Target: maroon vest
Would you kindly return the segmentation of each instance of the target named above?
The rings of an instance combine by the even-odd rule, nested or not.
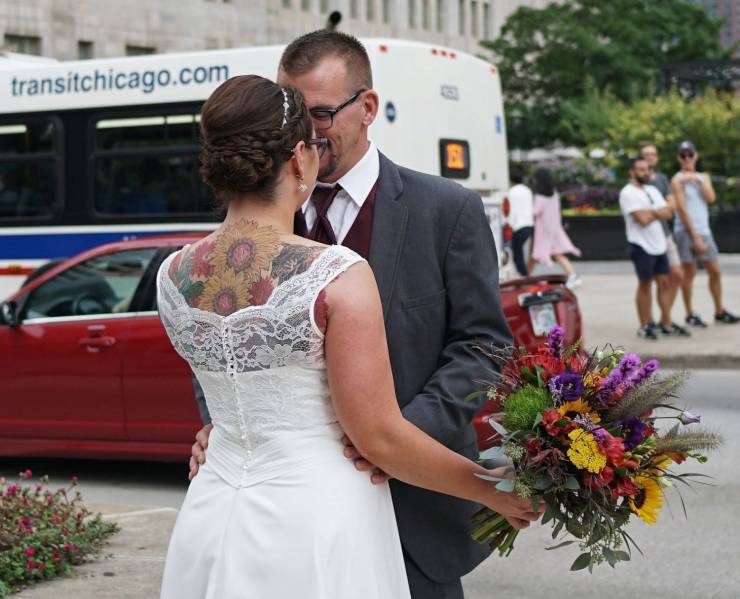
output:
[[[351,249],[367,260],[369,259],[375,202],[377,194],[378,181],[376,180],[365,201],[352,226],[343,240],[342,245]]]

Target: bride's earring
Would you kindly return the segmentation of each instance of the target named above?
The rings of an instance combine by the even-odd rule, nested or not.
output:
[[[303,179],[302,177],[299,181],[298,186],[298,191],[301,193],[307,192],[308,188]]]

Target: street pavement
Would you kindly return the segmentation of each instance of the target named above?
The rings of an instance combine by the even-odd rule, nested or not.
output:
[[[639,596],[660,599],[740,599],[740,536],[737,500],[740,495],[740,443],[735,435],[740,431],[740,325],[711,325],[705,330],[692,329],[692,338],[666,338],[655,341],[638,340],[634,300],[636,280],[629,262],[576,262],[584,284],[576,291],[584,320],[586,347],[601,346],[608,342],[648,357],[658,357],[665,367],[710,368],[715,370],[699,370],[683,394],[687,407],[702,412],[704,419],[728,439],[723,449],[701,472],[715,476],[714,485],[682,493],[689,513],[685,520],[678,496],[672,496],[655,526],[633,525],[634,537],[647,556],[634,555],[632,562],[618,565],[616,571],[604,565],[591,575],[586,572],[571,573],[567,570],[578,551],[571,547],[549,552],[542,549],[551,543],[548,527],[536,526],[522,533],[510,558],[491,557],[464,579],[467,599],[531,599],[547,596],[553,599],[608,598]],[[81,478],[80,490],[91,508],[120,523],[121,531],[105,549],[100,559],[78,568],[78,576],[39,584],[16,595],[23,599],[156,599],[168,540],[187,486],[185,465],[124,463],[39,461],[32,465],[35,472],[51,471],[53,482],[63,483],[74,473]],[[740,312],[740,256],[721,256],[725,302],[728,309]],[[706,285],[706,273],[700,272],[696,279],[695,306],[707,322],[714,312]],[[27,461],[0,461],[0,474],[8,475],[30,466]],[[674,320],[681,323],[683,313],[680,296],[674,308]]]

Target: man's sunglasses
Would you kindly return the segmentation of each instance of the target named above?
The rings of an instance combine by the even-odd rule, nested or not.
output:
[[[313,138],[306,141],[306,144],[310,146],[316,146],[318,153],[319,157],[322,157],[326,150],[329,144],[328,138]]]
[[[695,156],[694,152],[682,152],[684,153],[680,153],[679,156],[682,159],[692,158]]]
[[[361,94],[368,90],[362,89],[352,95],[334,108],[318,108],[310,109],[309,112],[317,126],[322,129],[327,129],[332,126],[335,115],[348,106],[355,102]]]

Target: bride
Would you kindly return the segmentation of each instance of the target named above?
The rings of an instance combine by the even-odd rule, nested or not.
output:
[[[287,599],[295,596],[304,599],[402,599],[410,597],[389,486],[374,485],[343,456],[342,435],[346,434],[361,454],[388,474],[407,483],[481,503],[504,515],[514,527],[523,528],[539,517],[528,500],[496,491],[493,485],[475,476],[491,472],[444,447],[403,418],[395,398],[379,295],[371,269],[361,257],[343,246],[324,246],[292,234],[294,215],[315,185],[320,157],[329,142],[314,135],[311,119],[299,91],[254,75],[230,78],[213,93],[202,108],[202,176],[229,209],[223,223],[212,234],[166,258],[157,277],[159,314],[176,351],[189,362],[204,391],[213,424],[205,464],[191,483],[170,541],[161,592],[162,599]]]

